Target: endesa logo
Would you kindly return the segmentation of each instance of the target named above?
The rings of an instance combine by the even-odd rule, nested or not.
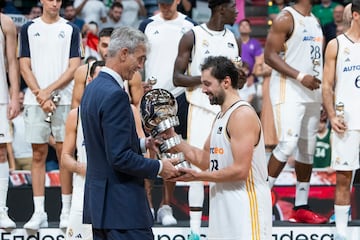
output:
[[[295,233],[294,231],[290,231],[289,233],[276,234],[272,234],[272,240],[334,240],[334,238],[333,234],[329,234],[325,233],[324,234],[310,233]]]
[[[223,148],[215,147],[211,147],[210,150],[210,154],[220,154],[220,155],[224,154],[224,149]]]
[[[307,36],[304,36],[303,40],[304,42],[306,41],[310,41],[315,42],[322,43],[323,39],[322,37]]]

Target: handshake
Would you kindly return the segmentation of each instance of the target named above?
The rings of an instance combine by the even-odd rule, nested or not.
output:
[[[145,93],[141,101],[140,107],[142,119],[145,129],[151,136],[153,138],[159,143],[157,151],[159,159],[163,159],[168,158],[175,167],[176,169],[183,168],[190,168],[190,164],[185,159],[183,153],[174,151],[179,144],[181,144],[182,140],[180,136],[176,134],[173,128],[180,124],[177,115],[177,102],[173,95],[168,91],[164,89],[153,89]],[[168,178],[175,177],[181,173],[173,173],[173,176],[162,176]],[[163,170],[164,170],[166,163],[164,160],[163,165]]]

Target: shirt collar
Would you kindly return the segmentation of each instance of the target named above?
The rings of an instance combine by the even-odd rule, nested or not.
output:
[[[124,82],[120,75],[116,72],[110,68],[109,68],[105,66],[101,69],[101,71],[106,73],[112,76],[118,83],[123,89],[124,87]]]

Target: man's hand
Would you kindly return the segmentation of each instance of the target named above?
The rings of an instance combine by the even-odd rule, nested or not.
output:
[[[331,126],[334,131],[339,134],[340,134],[344,133],[347,128],[345,123],[344,123],[343,119],[336,116],[331,118],[330,117]]]
[[[178,159],[162,159],[163,166],[162,170],[159,175],[165,180],[172,179],[177,177],[181,175],[181,173],[176,169],[174,165],[177,163],[178,163]]]
[[[43,105],[45,101],[49,100],[51,97],[51,92],[48,91],[44,89],[39,89],[34,91],[33,92],[33,93],[36,97],[37,102],[41,105]]]
[[[321,81],[317,78],[314,76],[308,74],[306,75],[305,75],[301,82],[302,85],[311,90],[315,90],[319,88],[321,83]]]
[[[174,181],[172,182],[181,181],[186,182],[190,181],[194,181],[198,180],[199,174],[200,173],[195,170],[190,168],[179,168],[179,171],[180,175],[178,177],[169,179],[169,181]]]
[[[10,120],[14,119],[20,112],[20,106],[19,99],[17,98],[12,98],[9,104],[8,103],[7,114],[7,118]]]
[[[56,107],[56,106],[53,102],[53,101],[49,99],[46,101],[42,103],[44,104],[41,104],[41,106],[42,110],[46,113],[55,111]]]

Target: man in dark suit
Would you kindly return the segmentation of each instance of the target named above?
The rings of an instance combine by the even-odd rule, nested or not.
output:
[[[132,79],[133,74],[144,66],[148,44],[146,36],[140,31],[126,27],[115,30],[112,34],[108,49],[108,57],[105,65],[99,74],[86,88],[80,105],[88,163],[85,187],[83,221],[92,224],[94,239],[149,240],[154,238],[151,228],[153,224],[153,218],[149,208],[144,185],[144,178],[154,179],[159,174],[164,180],[180,175],[169,159],[162,160],[162,161],[144,158],[142,152],[146,151],[145,147],[154,147],[154,141],[140,140],[136,133],[135,124],[128,96],[124,89],[124,79]]]

